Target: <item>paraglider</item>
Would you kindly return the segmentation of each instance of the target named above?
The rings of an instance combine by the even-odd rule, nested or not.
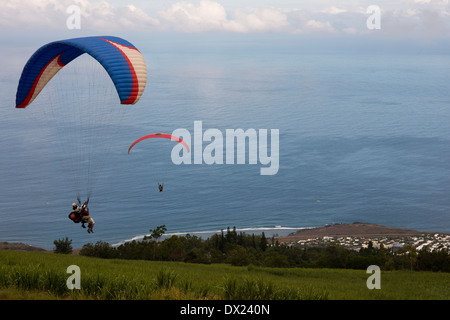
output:
[[[131,144],[128,150],[128,154],[129,154],[132,148],[138,143],[144,140],[152,138],[162,138],[169,139],[173,141],[175,141],[181,144],[186,148],[187,152],[190,152],[190,149],[186,142],[184,141],[180,138],[174,135],[165,133],[151,133],[153,134],[146,135],[138,139]],[[158,188],[159,192],[162,192],[164,188],[164,184],[158,182]]]
[[[93,36],[55,41],[40,47],[29,59],[25,65],[20,78],[16,95],[16,108],[24,109],[37,98],[51,80],[55,78],[50,87],[62,84],[62,89],[51,91],[49,103],[40,103],[40,107],[44,109],[49,108],[52,114],[56,111],[61,112],[61,117],[56,119],[56,124],[62,128],[58,135],[64,136],[74,132],[75,138],[80,139],[78,143],[81,147],[72,151],[72,145],[76,145],[77,141],[63,141],[61,145],[69,151],[62,150],[61,154],[67,154],[65,162],[75,161],[75,165],[67,171],[80,177],[68,177],[69,182],[75,180],[85,188],[92,188],[86,184],[92,184],[92,175],[95,171],[91,161],[96,158],[91,154],[87,154],[82,158],[78,156],[82,153],[89,153],[99,150],[98,146],[92,145],[93,137],[100,139],[99,146],[105,145],[102,139],[109,134],[99,135],[100,129],[104,129],[109,127],[100,121],[89,119],[97,116],[103,121],[103,113],[111,114],[113,102],[106,102],[113,96],[124,105],[132,105],[138,102],[144,91],[147,79],[147,71],[145,61],[141,53],[133,44],[119,37],[107,36]],[[94,220],[90,217],[86,202],[82,205],[78,198],[79,206],[74,202],[73,210],[69,215],[69,219],[76,223],[88,223],[88,232],[93,233]],[[78,63],[70,63],[85,53],[95,61],[94,71],[101,69],[98,74],[90,74],[91,71],[81,58],[76,61],[83,61],[79,74],[69,67]],[[82,121],[64,122],[60,119],[71,119],[83,113]],[[70,71],[61,72],[65,77],[54,76],[62,69]],[[80,81],[81,93],[77,92],[75,86]],[[74,130],[64,127],[61,123],[73,126]],[[79,107],[78,111],[69,112],[70,107],[74,108]],[[90,121],[82,127],[87,117]],[[108,79],[99,77],[105,74]],[[105,152],[100,155],[104,158]],[[91,77],[86,80],[87,75]]]
[[[130,151],[133,147],[135,145],[141,141],[151,138],[163,138],[172,140],[180,143],[186,148],[189,153],[190,151],[189,146],[187,145],[185,141],[178,137],[170,134],[164,133],[151,133],[153,134],[146,135],[138,139],[131,144],[128,150],[128,155],[130,152]]]
[[[68,215],[69,219],[73,221],[75,223],[82,223],[82,227],[85,228],[85,223],[88,223],[88,228],[87,232],[89,233],[93,233],[93,229],[95,222],[90,216],[89,212],[89,208],[87,207],[89,200],[89,199],[82,205],[78,205],[74,202],[72,205],[72,212]],[[80,204],[80,200],[78,200]]]

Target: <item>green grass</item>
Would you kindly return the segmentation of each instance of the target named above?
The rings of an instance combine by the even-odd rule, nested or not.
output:
[[[381,290],[369,290],[366,285],[366,280],[370,275],[363,270],[289,268],[235,267],[223,264],[206,265],[171,262],[109,260],[79,256],[55,254],[46,252],[0,251],[0,299],[140,299],[169,299],[173,300],[222,299],[280,300],[355,299],[371,300],[376,299],[392,300],[397,299],[413,299],[418,300],[433,299],[446,300],[450,299],[450,273],[440,273],[400,271],[381,271]],[[81,290],[67,290],[66,281],[70,275],[66,271],[69,265],[78,265],[81,270]]]

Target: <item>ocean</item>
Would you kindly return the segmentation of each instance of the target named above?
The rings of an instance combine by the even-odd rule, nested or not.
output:
[[[144,55],[148,70],[147,87],[141,99],[135,106],[121,108],[111,119],[97,118],[90,102],[83,102],[81,111],[54,113],[46,108],[46,102],[32,104],[25,110],[15,109],[15,92],[22,69],[29,56],[44,43],[20,44],[14,47],[5,47],[1,54],[0,161],[0,241],[21,242],[49,249],[53,249],[53,240],[69,237],[75,249],[89,242],[103,241],[115,245],[142,237],[158,226],[166,225],[167,235],[188,233],[205,236],[231,228],[248,233],[285,235],[299,229],[338,223],[368,222],[387,226],[427,231],[450,232],[450,56],[446,53],[398,52],[390,49],[375,51],[334,48],[302,50],[306,47],[301,36],[269,41],[261,36],[253,38],[217,36],[207,43],[204,37],[190,35],[169,39],[151,36],[131,40]],[[139,137],[156,132],[172,133],[175,129],[185,129],[192,134],[192,149],[195,122],[201,122],[203,133],[210,128],[225,135],[227,129],[279,130],[279,170],[273,175],[261,175],[262,163],[249,164],[249,149],[245,164],[174,164],[170,155],[177,143],[163,139],[141,142],[128,154],[129,145]],[[78,193],[84,201],[89,192],[91,216],[95,219],[94,235],[67,219]],[[42,94],[51,98],[64,90],[62,106],[72,93],[61,78],[62,86]],[[78,139],[71,132],[81,132],[87,136],[98,136],[95,147],[84,139],[82,149],[75,149]],[[68,161],[88,163],[88,173],[83,168],[75,174],[65,166]],[[84,159],[74,158],[75,154],[90,153]],[[157,191],[158,183],[164,183],[164,192]],[[71,186],[76,179],[81,190]],[[211,142],[204,140],[203,149]],[[115,92],[108,92],[104,95],[114,96]],[[101,162],[98,170],[93,167]]]

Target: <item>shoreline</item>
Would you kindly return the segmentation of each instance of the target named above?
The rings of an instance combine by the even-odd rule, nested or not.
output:
[[[257,234],[266,233],[270,234],[270,238],[273,234],[277,234],[276,239],[279,233],[285,234],[286,236],[292,233],[303,229],[314,228],[316,227],[292,227],[274,226],[272,227],[257,227],[249,228],[251,227],[236,228],[236,232],[238,233],[242,232],[248,234]],[[184,236],[188,234],[192,236],[205,237],[210,237],[215,234],[219,234],[223,231],[225,234],[227,231],[227,227],[222,229],[205,231],[179,232],[168,232],[161,236],[161,240],[170,237],[174,235],[179,236]],[[136,241],[142,240],[145,236],[149,236],[150,234],[145,235],[140,235],[124,240],[115,243],[111,243],[112,247],[118,246],[127,242]],[[234,228],[229,227],[230,231]]]
[[[298,242],[300,240],[305,240],[313,238],[334,237],[363,237],[367,238],[382,237],[396,237],[419,236],[425,234],[437,234],[450,235],[450,233],[439,232],[435,231],[421,231],[402,228],[393,228],[371,223],[354,222],[352,223],[338,223],[330,225],[326,225],[321,227],[304,227],[298,228],[277,226],[272,228],[267,227],[265,228],[237,228],[237,232],[245,232],[251,230],[256,230],[262,232],[269,230],[297,230],[285,236],[275,236],[275,239],[286,244]],[[0,241],[0,250],[33,251],[38,251],[53,252],[53,250],[49,250],[19,242],[12,242]],[[163,238],[175,235],[182,236],[188,234],[195,235],[198,233],[213,234],[221,232],[220,231],[191,232],[174,232],[165,234]],[[125,240],[120,243],[136,240],[139,241],[143,237],[139,236],[129,240]],[[82,248],[73,249],[73,254],[77,254]],[[224,228],[222,232],[228,232]]]
[[[307,240],[312,238],[335,237],[333,238],[346,237],[376,238],[381,237],[389,237],[393,238],[398,237],[403,237],[427,235],[437,234],[450,235],[450,233],[439,232],[435,231],[422,231],[403,228],[394,228],[376,224],[357,222],[349,224],[335,224],[317,228],[303,229],[288,235],[288,236],[277,237],[278,240],[287,243],[294,243],[303,240]]]

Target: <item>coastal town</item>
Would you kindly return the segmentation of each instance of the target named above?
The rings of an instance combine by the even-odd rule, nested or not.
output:
[[[362,248],[367,248],[370,242],[374,248],[378,248],[383,247],[394,251],[403,248],[407,245],[411,245],[415,247],[417,251],[424,249],[429,251],[442,250],[450,252],[450,234],[444,233],[439,233],[414,231],[403,229],[394,229],[370,224],[372,232],[363,232],[354,230],[369,226],[369,224],[354,223],[354,224],[339,225],[328,226],[296,233],[287,237],[278,238],[280,242],[288,246],[313,247],[324,247],[331,244],[336,244],[352,250],[358,251]],[[340,232],[335,229],[347,227],[346,232]],[[352,230],[347,229],[351,227]]]
[[[395,250],[403,248],[407,244],[413,245],[418,250],[426,249],[430,251],[441,250],[450,251],[450,235],[435,233],[437,234],[423,234],[420,236],[394,237],[377,237],[373,238],[361,237],[354,237],[350,236],[344,237],[334,237],[326,236],[302,240],[298,240],[297,243],[290,243],[289,246],[295,245],[307,247],[315,246],[322,247],[331,244],[337,244],[350,249],[358,251],[362,248],[367,248],[371,241],[374,248],[380,248],[381,244],[385,248]]]

